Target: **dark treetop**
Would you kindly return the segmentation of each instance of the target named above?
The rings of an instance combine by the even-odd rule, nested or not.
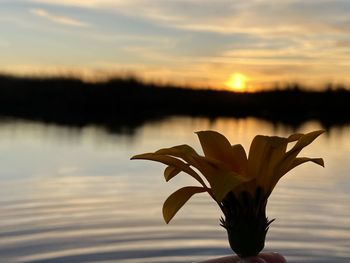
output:
[[[146,84],[131,78],[124,78],[114,79],[101,83],[86,83],[80,80],[72,78],[21,78],[2,75],[0,79],[0,115],[4,117],[14,117],[80,127],[89,124],[95,124],[102,125],[115,132],[132,132],[134,128],[147,121],[155,120],[169,116],[201,116],[213,118],[223,116],[240,118],[249,117],[256,117],[275,122],[279,122],[296,127],[306,121],[311,120],[320,121],[325,128],[335,125],[343,125],[350,122],[350,92],[343,88],[332,89],[328,88],[321,92],[307,90],[297,85],[256,93],[238,93],[205,89],[189,89],[172,86]]]

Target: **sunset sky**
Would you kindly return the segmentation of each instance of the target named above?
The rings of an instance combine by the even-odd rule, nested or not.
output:
[[[250,90],[279,83],[296,81],[316,86],[328,82],[349,84],[350,77],[350,1],[322,0],[251,0],[83,0],[0,0],[0,71],[7,73],[32,74],[55,74],[78,73],[88,77],[97,77],[132,73],[147,80],[216,87],[224,87],[233,76],[241,76]]]

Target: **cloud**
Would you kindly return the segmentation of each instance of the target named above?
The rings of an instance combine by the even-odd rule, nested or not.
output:
[[[254,0],[248,1],[238,0],[85,0],[19,0],[28,2],[37,9],[31,9],[32,14],[63,24],[74,26],[88,26],[83,21],[57,15],[59,11],[65,14],[77,14],[94,24],[94,30],[79,33],[89,35],[84,39],[91,39],[91,46],[100,47],[108,53],[118,55],[102,57],[101,52],[94,53],[107,63],[100,67],[108,67],[108,63],[114,60],[123,65],[130,63],[130,67],[139,72],[146,72],[153,76],[160,75],[175,79],[183,78],[201,81],[204,76],[209,76],[204,80],[218,83],[233,72],[239,72],[253,76],[258,81],[272,81],[291,78],[316,79],[324,79],[330,76],[347,78],[350,67],[349,59],[350,55],[350,0]]]
[[[80,27],[86,27],[90,25],[86,23],[76,19],[64,16],[58,15],[53,14],[43,9],[29,9],[30,13],[39,17],[45,18],[55,23],[69,26]]]
[[[84,8],[91,8],[113,12],[113,11],[127,15],[146,19],[157,23],[162,22],[162,26],[187,30],[192,31],[206,31],[229,34],[236,33],[267,34],[272,37],[277,35],[306,34],[320,34],[329,33],[348,34],[350,31],[348,14],[350,10],[350,2],[346,0],[308,0],[310,1],[290,0],[281,1],[273,0],[260,1],[258,0],[246,1],[218,0],[214,1],[210,0],[170,0],[166,1],[162,0],[135,0],[131,1],[123,0],[87,0],[83,1],[77,0],[32,0],[32,2],[56,5],[74,6]]]
[[[350,10],[350,2],[348,1],[280,1],[250,1],[244,4],[244,1],[229,1],[224,0],[207,2],[189,1],[185,6],[182,1],[170,1],[164,2],[156,1],[146,5],[147,0],[143,0],[144,6],[148,11],[143,14],[150,19],[157,20],[162,20],[167,26],[195,31],[208,31],[227,34],[236,33],[245,33],[265,35],[265,37],[273,37],[283,35],[286,37],[297,36],[325,34],[348,34],[350,31],[348,14]]]

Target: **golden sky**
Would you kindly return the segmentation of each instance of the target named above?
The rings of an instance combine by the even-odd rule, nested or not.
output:
[[[236,0],[93,0],[12,0],[1,1],[0,16],[0,71],[7,73],[28,74],[62,74],[73,73],[92,78],[131,73],[147,80],[223,88],[228,87],[227,83],[238,74],[246,89],[251,90],[287,82],[298,82],[316,86],[326,83],[350,83],[350,0],[309,0],[305,1],[287,0]]]

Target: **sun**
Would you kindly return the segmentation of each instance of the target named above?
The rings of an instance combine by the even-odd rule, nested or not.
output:
[[[230,77],[225,83],[226,86],[230,89],[237,92],[245,92],[247,89],[247,77],[242,74],[238,73],[235,73],[230,76]]]

